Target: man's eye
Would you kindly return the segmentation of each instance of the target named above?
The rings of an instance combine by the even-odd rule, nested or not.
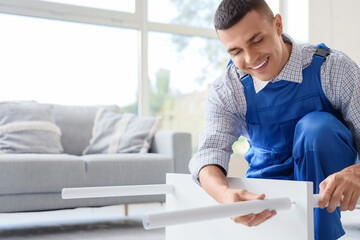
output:
[[[232,55],[235,56],[239,55],[241,52],[242,51],[235,51],[237,52],[233,52]]]
[[[254,45],[255,44],[262,42],[263,39],[259,39],[261,40],[254,41]]]

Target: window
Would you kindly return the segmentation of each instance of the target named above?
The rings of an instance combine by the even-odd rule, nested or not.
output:
[[[149,88],[150,104],[150,113],[153,115],[161,115],[164,117],[163,124],[163,128],[168,129],[175,129],[190,132],[192,133],[193,151],[197,151],[198,141],[198,136],[203,128],[203,120],[204,104],[209,86],[225,69],[228,59],[225,49],[222,45],[219,40],[197,37],[190,37],[165,33],[149,32],[149,76],[150,84]]]
[[[121,106],[127,106],[137,101],[137,65],[136,46],[137,32],[134,30],[78,23],[52,20],[4,14],[0,14],[1,43],[0,48],[0,64],[2,68],[0,75],[3,80],[3,90],[0,99],[4,101],[9,100],[35,100],[41,102],[46,102],[75,105],[111,104],[117,104]]]
[[[203,129],[203,122],[204,104],[209,86],[225,69],[228,58],[225,48],[217,38],[213,26],[213,17],[220,0],[148,0],[148,9],[149,21],[154,22],[177,25],[188,27],[207,28],[214,32],[213,38],[198,36],[196,29],[192,33],[193,36],[186,36],[178,34],[151,32],[149,34],[149,80],[150,114],[155,115],[161,115],[164,117],[163,128],[168,129],[175,129],[192,133],[193,152],[197,151],[199,134]]]

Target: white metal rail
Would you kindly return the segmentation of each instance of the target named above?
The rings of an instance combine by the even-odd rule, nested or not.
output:
[[[297,203],[286,197],[284,198],[276,198],[270,199],[239,202],[227,204],[222,204],[197,208],[163,212],[144,215],[143,220],[144,228],[148,229],[159,228],[174,225],[221,218],[228,218],[236,216],[243,216],[253,213],[257,214],[267,209],[274,210],[285,210],[290,209],[292,205]],[[138,196],[139,195],[151,195],[172,194],[174,191],[174,186],[167,184],[157,184],[153,185],[140,185],[118,186],[100,187],[78,188],[64,188],[62,191],[62,195],[63,199],[95,198],[102,197]],[[313,207],[317,208],[321,196],[318,194],[313,194]],[[360,198],[358,201],[358,205],[360,205]]]

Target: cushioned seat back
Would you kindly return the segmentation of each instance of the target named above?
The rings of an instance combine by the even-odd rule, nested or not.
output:
[[[99,108],[104,108],[109,111],[119,112],[120,108],[116,105],[96,106],[75,106],[55,105],[53,110],[55,122],[60,128],[62,133],[61,140],[62,145],[64,149],[64,153],[75,155],[82,155],[83,150],[88,146],[92,133],[92,127],[93,129],[95,115]]]

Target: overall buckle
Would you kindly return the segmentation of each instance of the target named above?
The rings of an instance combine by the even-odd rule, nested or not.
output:
[[[330,55],[330,49],[324,49],[319,47],[318,46],[314,55],[317,55],[322,57],[325,58],[329,55]]]

